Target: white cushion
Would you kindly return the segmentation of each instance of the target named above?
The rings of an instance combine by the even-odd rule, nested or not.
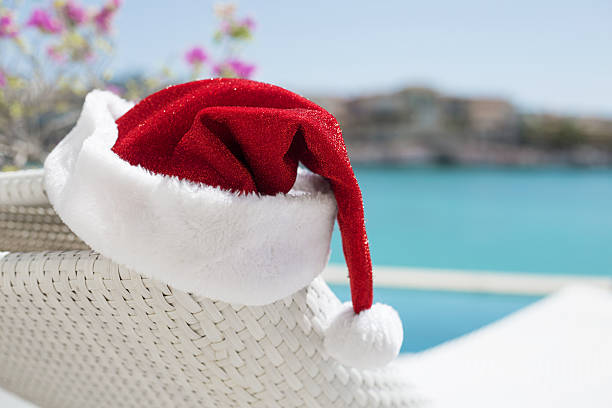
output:
[[[588,287],[569,287],[502,320],[470,334],[418,354],[401,357],[398,362],[404,371],[426,395],[432,396],[433,407],[472,408],[527,408],[568,407],[612,408],[612,291]]]

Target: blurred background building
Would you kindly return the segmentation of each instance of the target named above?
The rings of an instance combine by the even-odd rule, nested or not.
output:
[[[488,98],[462,98],[441,94],[430,88],[406,88],[398,92],[352,98],[313,98],[334,113],[341,123],[354,160],[358,162],[369,162],[403,164],[455,164],[538,165],[565,164],[581,166],[606,166],[612,164],[612,119],[592,117],[527,113],[521,112],[507,100]]]

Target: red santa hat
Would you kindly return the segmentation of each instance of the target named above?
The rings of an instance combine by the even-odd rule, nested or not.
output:
[[[322,271],[328,259],[330,238],[336,213],[350,278],[352,303],[333,311],[325,336],[326,350],[341,362],[364,369],[382,366],[397,356],[403,338],[400,318],[391,307],[372,303],[372,271],[361,194],[349,160],[338,123],[330,113],[305,98],[276,86],[240,79],[218,79],[193,82],[165,89],[149,96],[135,106],[107,92],[94,91],[87,98],[78,124],[45,161],[46,188],[50,201],[64,222],[93,249],[139,272],[181,289],[222,301],[256,306],[277,301],[307,286]],[[298,168],[301,162],[308,170]]]

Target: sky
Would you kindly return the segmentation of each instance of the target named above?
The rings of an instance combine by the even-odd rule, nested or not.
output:
[[[302,1],[246,0],[236,2],[239,14],[251,16],[258,22],[254,40],[244,48],[243,57],[259,65],[254,79],[277,84],[308,95],[356,95],[392,91],[408,86],[430,86],[446,94],[508,98],[522,110],[529,111],[612,116],[612,1],[515,0],[511,1],[406,1],[314,0]],[[203,45],[214,55],[211,38],[216,25],[212,9],[213,1],[195,0],[125,0],[116,22],[116,39],[117,53],[112,66],[117,74],[141,71],[154,72],[164,65],[175,67],[181,72],[183,53],[192,45]]]

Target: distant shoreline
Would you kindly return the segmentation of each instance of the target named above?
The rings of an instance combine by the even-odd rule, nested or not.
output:
[[[359,169],[386,169],[409,170],[428,169],[467,170],[471,169],[478,170],[488,169],[493,171],[496,170],[531,170],[538,171],[543,170],[558,171],[562,170],[573,171],[577,170],[582,171],[612,171],[612,165],[591,165],[591,166],[562,163],[532,164],[513,164],[491,163],[446,163],[424,162],[379,161],[365,161],[353,160],[351,157],[351,163],[354,168]]]
[[[352,148],[349,144],[349,153],[352,163],[363,165],[379,165],[399,167],[424,166],[455,167],[515,167],[520,168],[557,167],[580,168],[612,168],[612,154],[605,152],[597,152],[592,149],[578,150],[559,152],[531,149],[518,150],[511,147],[506,152],[499,148],[493,153],[493,149],[477,154],[459,149],[459,152],[441,154],[437,152],[420,150],[415,153],[406,153],[401,150],[391,153],[386,149],[379,149],[375,146],[371,146],[366,149]]]
[[[612,167],[612,119],[608,118],[562,116],[521,112],[507,100],[491,98],[468,98],[445,95],[428,88],[407,88],[396,92],[349,98],[313,98],[337,117],[342,128],[345,141],[353,162],[367,162],[413,164],[531,166],[544,165],[563,165],[575,167]]]

